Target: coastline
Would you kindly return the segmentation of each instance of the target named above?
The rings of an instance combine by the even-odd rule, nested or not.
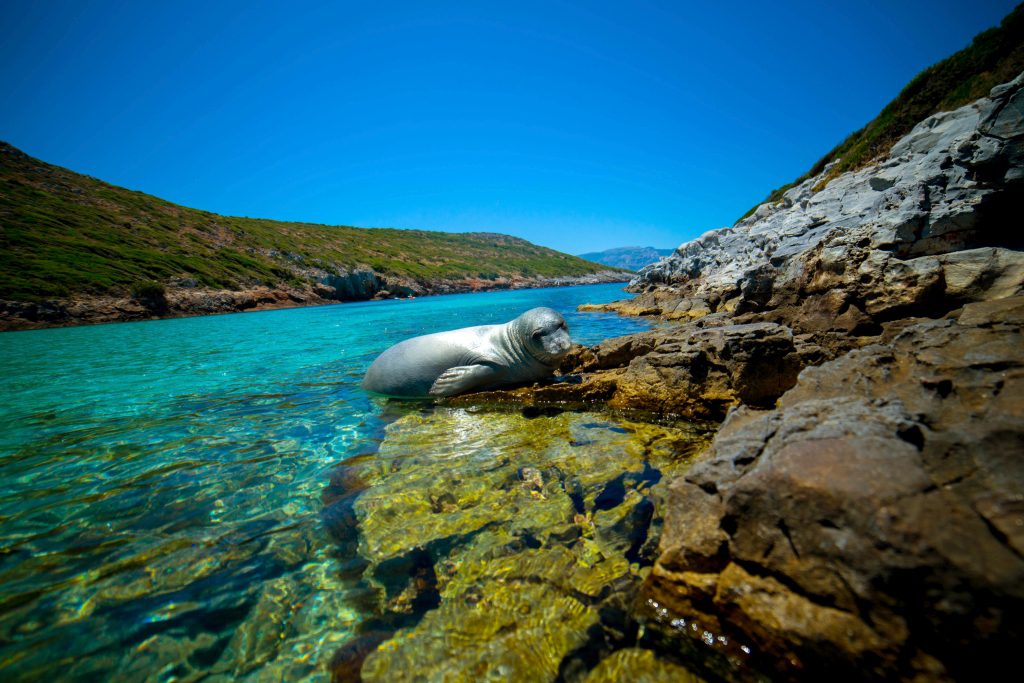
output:
[[[358,271],[336,286],[320,283],[314,286],[273,288],[261,286],[242,290],[228,290],[180,287],[168,288],[159,299],[143,299],[130,296],[75,296],[38,302],[0,301],[0,332],[188,317],[315,306],[364,301],[479,292],[628,282],[633,273],[605,270],[586,275],[549,277],[443,280],[423,282],[388,280],[370,271]]]

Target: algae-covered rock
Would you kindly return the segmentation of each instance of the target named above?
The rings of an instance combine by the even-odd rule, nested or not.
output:
[[[661,477],[682,472],[706,443],[707,435],[690,427],[647,424],[591,413],[558,413],[528,418],[518,413],[475,413],[463,409],[440,407],[431,412],[405,415],[389,426],[377,458],[353,466],[364,470],[336,477],[366,486],[350,506],[358,528],[358,552],[368,564],[363,579],[377,593],[380,615],[392,615],[401,628],[367,655],[361,674],[364,680],[553,680],[570,670],[582,675],[622,637],[627,604],[641,584],[651,558],[643,553],[660,527]]]
[[[684,429],[617,420],[589,413],[568,413],[530,419],[514,413],[478,415],[459,409],[441,409],[430,415],[408,415],[390,426],[378,460],[390,464],[377,474],[379,481],[361,494],[354,506],[360,532],[359,554],[375,564],[407,554],[412,550],[467,536],[498,524],[514,535],[530,535],[540,539],[574,521],[574,516],[621,504],[627,487],[637,488],[685,465],[696,441],[701,442],[701,435]]]
[[[447,600],[436,610],[427,613],[417,627],[381,645],[365,662],[362,671],[363,681],[442,680],[447,681],[554,680],[564,655],[586,642],[588,629],[600,620],[597,611],[583,602],[541,583],[494,581],[481,584],[483,594],[479,599]]]
[[[703,683],[703,679],[682,666],[658,657],[651,650],[638,648],[629,648],[616,651],[604,659],[586,676],[585,683],[619,683],[623,681],[634,683]]]

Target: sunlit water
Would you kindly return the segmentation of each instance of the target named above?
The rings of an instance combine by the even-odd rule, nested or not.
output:
[[[216,678],[293,679],[324,674],[330,653],[346,642],[362,618],[343,554],[323,528],[323,495],[332,469],[353,455],[376,451],[384,426],[404,410],[369,398],[358,385],[366,366],[387,346],[409,336],[464,326],[503,322],[534,306],[552,306],[567,318],[574,340],[585,344],[643,329],[647,323],[609,314],[574,312],[579,303],[611,301],[625,296],[616,284],[436,297],[158,321],[0,334],[0,679],[158,680]]]

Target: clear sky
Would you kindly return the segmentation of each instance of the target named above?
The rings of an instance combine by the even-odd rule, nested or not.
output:
[[[712,228],[728,225],[775,187],[792,180],[849,133],[867,123],[917,72],[968,44],[975,34],[998,23],[1016,4],[1011,0],[904,0],[840,2],[576,2],[509,0],[502,2],[344,2],[0,0],[0,138],[46,161],[189,206],[224,214],[360,226],[507,232],[572,254],[628,245],[673,247]]]

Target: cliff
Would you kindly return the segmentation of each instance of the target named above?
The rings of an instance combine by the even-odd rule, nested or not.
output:
[[[941,314],[971,300],[1019,292],[1024,235],[1017,225],[1024,209],[1024,148],[1020,139],[1024,109],[1021,78],[993,89],[989,96],[957,110],[928,117],[897,143],[886,157],[863,169],[842,174],[819,188],[829,176],[830,168],[785,192],[778,202],[763,204],[733,227],[712,231],[678,248],[674,254],[640,271],[629,288],[643,292],[628,305],[671,318],[693,319],[710,312],[779,311],[776,317],[799,318],[800,326],[817,328],[828,322],[838,331],[875,330],[880,322],[913,314]]]

